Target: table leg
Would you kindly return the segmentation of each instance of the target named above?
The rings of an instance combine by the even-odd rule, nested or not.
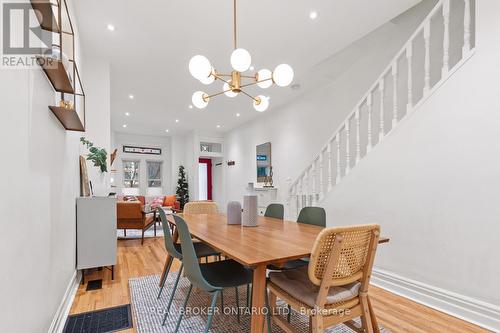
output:
[[[166,274],[169,263],[169,262],[174,259],[167,253],[167,255],[163,270],[160,279],[160,284],[158,285],[162,286],[164,283],[167,277]],[[178,235],[179,237],[176,227],[173,232],[173,241],[175,244],[178,240]]]
[[[264,322],[265,320],[264,310],[265,304],[266,280],[266,265],[260,265],[255,267],[253,271],[252,303],[251,333],[261,333],[265,328]]]

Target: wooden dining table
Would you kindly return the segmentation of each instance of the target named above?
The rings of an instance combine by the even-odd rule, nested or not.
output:
[[[314,242],[322,227],[265,217],[258,217],[258,226],[252,227],[246,227],[239,225],[228,225],[226,214],[179,214],[186,222],[190,232],[193,237],[211,246],[225,256],[236,261],[253,270],[252,306],[251,333],[263,332],[264,328],[265,312],[261,309],[265,308],[266,276],[266,267],[271,264],[279,266],[290,260],[306,257],[310,255]],[[167,255],[164,269],[160,279],[161,283],[166,279],[166,266],[172,258]],[[175,242],[179,238],[175,227],[173,238]],[[389,242],[389,238],[381,238],[379,243]],[[170,215],[168,219],[171,224],[175,225],[174,219]]]

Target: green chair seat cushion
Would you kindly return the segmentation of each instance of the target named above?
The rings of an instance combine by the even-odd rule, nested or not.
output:
[[[267,269],[271,270],[275,270],[277,271],[294,269],[309,265],[309,261],[304,259],[297,259],[295,260],[288,261],[281,266],[271,265],[267,265]]]
[[[196,255],[199,258],[216,255],[217,255],[221,254],[208,245],[204,243],[200,242],[195,242],[197,243],[193,243],[195,249]],[[174,246],[177,251],[182,254],[181,244],[175,242]]]
[[[226,260],[222,261],[218,261],[199,265],[204,279],[214,287],[225,288],[235,287],[252,283],[252,271],[244,267],[244,266],[233,260]]]

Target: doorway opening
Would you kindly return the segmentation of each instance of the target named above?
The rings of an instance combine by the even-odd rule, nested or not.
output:
[[[212,200],[212,163],[211,159],[201,158],[199,160],[199,168],[198,172],[199,176],[199,200]]]

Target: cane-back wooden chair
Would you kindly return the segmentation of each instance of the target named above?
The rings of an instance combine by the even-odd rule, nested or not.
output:
[[[325,329],[342,323],[356,331],[368,333],[379,332],[378,324],[373,311],[368,294],[369,283],[380,232],[380,227],[376,225],[359,225],[357,226],[335,227],[324,229],[318,236],[313,247],[309,266],[296,269],[270,273],[268,282],[270,313],[268,324],[270,330],[270,322],[275,323],[287,333],[295,332],[293,328],[279,312],[276,301],[278,297],[291,306],[296,311],[310,316],[311,333],[324,332]],[[361,316],[361,326],[352,320]]]

